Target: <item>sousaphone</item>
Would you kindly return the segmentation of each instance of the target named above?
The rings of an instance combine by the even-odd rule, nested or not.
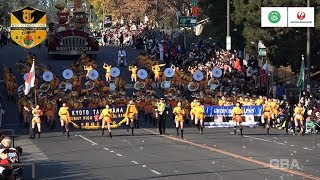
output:
[[[208,86],[209,86],[211,91],[214,91],[219,85],[219,80],[218,80],[214,78],[210,79],[208,82]]]
[[[42,93],[46,93],[50,88],[50,84],[46,83],[43,83],[40,87],[40,92]]]
[[[199,82],[203,80],[204,76],[203,74],[200,70],[196,70],[194,74],[193,73],[193,78],[194,80]],[[192,92],[196,91],[196,89],[197,91],[199,87],[199,83],[195,82],[190,82],[188,85],[188,90]]]
[[[161,84],[161,88],[164,89],[170,89],[171,86],[171,82],[169,81],[163,81]]]
[[[116,84],[112,82],[109,84],[110,93],[111,92],[115,92],[116,90]]]
[[[90,90],[94,89],[95,86],[93,81],[87,81],[85,84],[85,86],[86,90]]]
[[[134,84],[134,88],[137,90],[141,90],[145,88],[145,82],[139,81],[138,81]]]
[[[199,84],[195,82],[192,82],[188,84],[188,90],[192,92],[196,91],[197,89],[198,91],[199,85]]]

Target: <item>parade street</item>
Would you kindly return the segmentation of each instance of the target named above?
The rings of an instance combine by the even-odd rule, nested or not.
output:
[[[164,179],[227,180],[233,179],[260,180],[277,180],[320,179],[320,139],[318,135],[308,134],[301,136],[286,135],[284,130],[270,129],[270,135],[266,135],[266,130],[261,127],[243,129],[244,136],[230,134],[234,129],[222,128],[204,129],[204,134],[200,134],[196,128],[189,127],[185,128],[184,140],[176,134],[172,118],[168,118],[166,134],[160,136],[151,124],[140,119],[141,124],[139,129],[135,129],[135,136],[131,136],[131,133],[122,128],[112,130],[113,136],[112,140],[106,135],[102,137],[100,130],[83,130],[71,129],[69,140],[64,134],[63,136],[57,121],[57,131],[50,131],[43,127],[42,139],[29,139],[28,131],[23,126],[19,119],[17,106],[4,100],[3,105],[6,111],[6,116],[2,123],[2,129],[15,129],[15,145],[23,148],[22,162],[34,162],[36,167],[36,179],[66,179],[113,179],[118,180]],[[31,49],[41,64],[50,65],[54,73],[61,75],[62,71],[67,68],[74,59],[66,60],[62,59],[56,60],[47,56],[45,47],[37,48]],[[1,64],[14,68],[14,63],[24,58],[27,54],[26,50],[14,45],[9,45],[0,49]],[[119,47],[111,46],[101,47],[97,60],[101,67],[104,61],[116,66],[117,51]],[[129,63],[137,58],[141,51],[126,48]],[[24,171],[25,179],[31,179],[31,167],[25,167]],[[121,75],[129,82],[130,72],[122,68]],[[22,74],[18,82],[23,83]]]

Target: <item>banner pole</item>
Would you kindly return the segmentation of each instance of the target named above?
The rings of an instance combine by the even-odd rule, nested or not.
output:
[[[34,93],[35,105],[37,105],[37,98],[36,91],[36,87],[34,87]]]

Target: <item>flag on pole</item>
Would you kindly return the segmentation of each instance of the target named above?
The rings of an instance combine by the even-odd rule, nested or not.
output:
[[[297,83],[297,87],[299,87],[301,89],[305,88],[304,87],[305,73],[305,69],[304,56],[302,56],[302,58],[300,72],[299,78]]]
[[[24,90],[25,95],[29,94],[31,88],[34,87],[35,81],[35,73],[34,60],[33,63],[29,73],[28,74],[28,75],[25,81],[25,92]]]

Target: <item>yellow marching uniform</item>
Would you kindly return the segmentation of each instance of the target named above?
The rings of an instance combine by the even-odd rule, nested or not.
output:
[[[305,110],[303,107],[295,107],[294,112],[294,117],[299,120],[302,121],[304,120],[304,117],[303,117]]]
[[[182,122],[184,122],[184,118],[185,112],[183,108],[181,107],[177,107],[179,106],[175,107],[173,110],[173,114],[175,115],[175,121]]]
[[[71,119],[68,109],[68,107],[61,107],[59,110],[58,115],[59,113],[60,119],[60,120],[66,123],[70,123]]]
[[[43,114],[43,112],[39,109],[33,109],[32,111],[33,117],[32,122],[34,123],[38,123],[36,124],[41,123],[40,115],[41,117]]]
[[[84,70],[87,71],[86,77],[90,76],[89,75],[89,72],[94,69],[93,68],[92,66],[84,66]]]
[[[138,113],[137,107],[134,105],[128,105],[125,113],[125,117],[130,119],[134,119],[136,114]]]
[[[129,72],[130,70],[132,74],[131,75],[131,80],[136,82],[137,78],[137,73],[138,69],[137,66],[130,66],[129,68]]]
[[[100,115],[99,119],[102,119],[103,122],[107,124],[111,124],[112,122],[112,118],[113,114],[112,109],[108,108],[110,109],[103,109]]]
[[[111,67],[113,66],[105,64],[104,63],[103,67],[106,71],[105,77],[107,82],[108,81],[109,81],[111,77],[110,71],[111,73]]]
[[[271,119],[271,113],[272,109],[270,105],[269,104],[265,104],[263,107],[263,117],[266,119]]]
[[[232,109],[232,116],[234,120],[235,121],[239,123],[243,122],[242,121],[242,119],[243,111],[240,107],[236,106]]]
[[[199,120],[203,120],[204,118],[204,112],[205,114],[204,106],[200,106],[202,105],[194,107],[194,112],[195,118]]]

